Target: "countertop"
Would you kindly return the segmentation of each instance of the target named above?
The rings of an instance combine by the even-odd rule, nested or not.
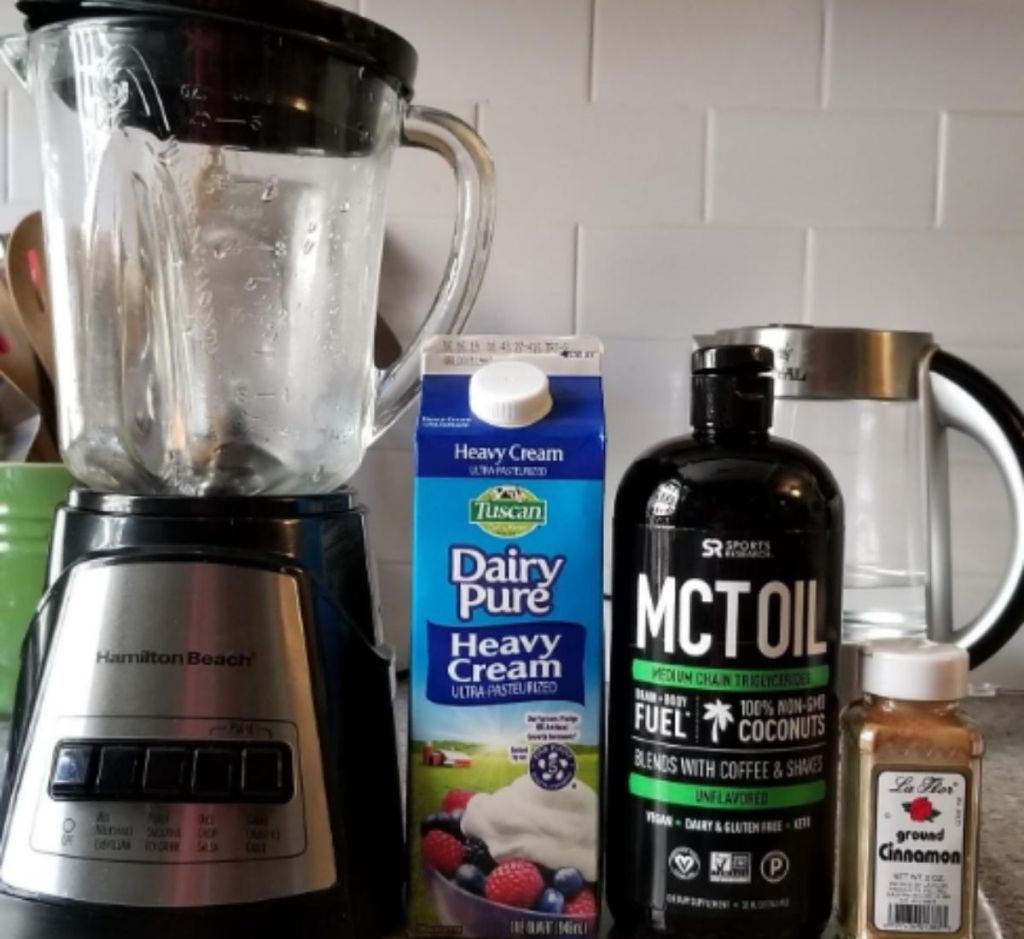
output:
[[[968,710],[982,728],[986,738],[987,748],[983,768],[983,787],[979,908],[975,939],[1022,939],[1024,935],[1024,694],[1000,694],[996,696],[970,699]],[[399,732],[403,771],[405,766],[406,686],[400,682],[396,702],[396,722]]]
[[[983,729],[987,745],[983,774],[980,879],[981,889],[976,939],[1019,939],[1024,936],[1024,694],[1002,694],[994,697],[972,699],[967,708]]]
[[[976,939],[1021,939],[1024,935],[1024,777],[1024,694],[1003,694],[992,697],[972,699],[967,708],[981,726],[986,736],[987,750],[984,765],[980,877],[981,889]],[[404,771],[407,695],[405,683],[399,683],[395,709]],[[0,746],[6,743],[7,725],[0,720]]]

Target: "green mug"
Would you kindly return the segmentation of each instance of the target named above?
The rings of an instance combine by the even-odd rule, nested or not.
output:
[[[20,652],[23,639],[43,589],[48,546],[54,513],[57,506],[64,499],[73,480],[63,465],[42,463],[0,463],[0,715],[9,715],[12,709],[20,663]]]

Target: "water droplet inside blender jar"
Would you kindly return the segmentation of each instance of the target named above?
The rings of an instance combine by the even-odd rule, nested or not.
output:
[[[303,245],[303,253],[307,255],[311,253],[316,246],[316,238],[307,238]]]
[[[254,291],[258,286],[258,282],[257,278],[253,277],[249,277],[244,284],[244,289],[248,291]]]
[[[349,201],[345,201],[340,205],[338,210],[340,214],[345,214],[351,211],[351,204]]]
[[[288,253],[288,248],[286,242],[282,240],[278,240],[273,247],[273,253],[276,257],[281,258],[285,257]]]
[[[261,194],[261,200],[265,202],[273,201],[277,196],[279,192],[279,185],[277,177],[272,177],[266,184]]]

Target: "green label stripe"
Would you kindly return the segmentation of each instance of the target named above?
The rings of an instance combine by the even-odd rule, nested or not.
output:
[[[734,810],[780,809],[807,805],[824,801],[826,794],[826,783],[821,780],[788,786],[757,788],[742,788],[711,786],[658,779],[633,772],[629,778],[629,788],[632,795],[663,803],[699,808]]]
[[[704,690],[725,693],[733,692],[739,693],[785,691],[825,688],[829,685],[830,668],[827,664],[791,669],[733,669],[697,667],[635,659],[632,665],[633,680],[656,685],[693,690]]]

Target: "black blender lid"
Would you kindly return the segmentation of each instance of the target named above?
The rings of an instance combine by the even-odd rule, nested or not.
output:
[[[403,97],[412,98],[418,58],[415,48],[398,34],[368,19],[318,0],[18,0],[16,7],[26,15],[26,28],[30,31],[59,22],[86,18],[149,15],[174,16],[196,16],[279,30],[336,47],[342,55],[369,68],[396,86]]]

